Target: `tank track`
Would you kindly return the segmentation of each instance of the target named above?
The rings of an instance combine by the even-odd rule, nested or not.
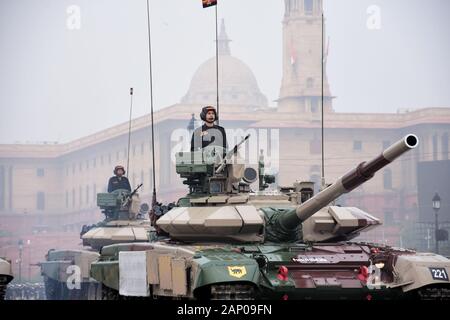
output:
[[[4,284],[0,285],[0,300],[5,300],[6,291],[7,285],[2,285]]]
[[[216,285],[211,285],[211,300],[255,300],[255,289],[253,285],[247,284],[220,284]]]
[[[417,290],[417,297],[422,300],[450,300],[450,287],[430,287],[428,288],[424,288]]]

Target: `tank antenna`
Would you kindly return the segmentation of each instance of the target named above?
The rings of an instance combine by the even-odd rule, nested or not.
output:
[[[220,120],[219,113],[219,63],[218,34],[218,2],[215,6],[215,25],[216,39],[215,43],[216,47],[216,84],[217,104],[217,125],[219,125],[219,118]]]
[[[325,177],[324,154],[324,21],[323,6],[322,9],[322,14],[321,18],[322,26],[321,30],[322,32],[321,47],[322,45],[321,52],[322,52],[321,59],[321,108],[321,141],[322,139],[321,148],[322,167],[321,188],[322,190],[325,189]]]
[[[130,152],[131,134],[131,127],[132,117],[133,99],[133,88],[130,88],[130,109],[129,124],[128,137],[127,160],[127,171],[125,172],[129,173],[129,168]]]
[[[153,100],[153,89],[152,66],[152,61],[151,38],[150,18],[149,7],[149,0],[147,0],[147,16],[148,38],[148,48],[149,64],[150,96],[151,118],[151,128],[152,162],[152,175],[153,183],[152,206],[152,210],[156,203],[156,190],[155,167],[155,154],[154,131],[154,123]]]

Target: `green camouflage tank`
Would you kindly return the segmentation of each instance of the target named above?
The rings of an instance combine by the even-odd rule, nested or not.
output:
[[[417,137],[410,134],[394,144],[372,160],[361,163],[314,196],[311,182],[301,182],[275,192],[263,190],[274,178],[265,175],[262,158],[258,170],[230,162],[239,144],[222,160],[218,151],[177,153],[176,170],[189,188],[189,193],[178,201],[176,206],[163,215],[156,215],[154,207],[151,215],[156,227],[150,242],[113,244],[102,248],[99,259],[91,264],[91,277],[102,284],[103,296],[109,299],[134,297],[188,299],[381,299],[404,298],[450,298],[449,276],[450,260],[439,255],[376,244],[351,241],[361,233],[382,224],[377,218],[358,208],[333,205],[333,201],[343,194],[349,192],[372,178],[376,172],[419,144]],[[251,185],[259,179],[258,190],[253,192]]]

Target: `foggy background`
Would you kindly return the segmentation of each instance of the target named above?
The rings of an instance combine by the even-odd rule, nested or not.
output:
[[[67,142],[127,121],[129,109],[129,87],[135,87],[133,118],[149,113],[148,46],[146,8],[146,0],[0,0],[0,143],[52,141]],[[396,112],[398,108],[415,108],[439,106],[450,106],[450,68],[448,60],[450,54],[449,23],[450,2],[445,0],[324,0],[327,34],[330,40],[327,72],[332,94],[338,98],[333,101],[336,112]],[[152,34],[155,110],[178,103],[188,89],[191,78],[199,65],[215,54],[214,8],[202,9],[201,0],[150,0]],[[281,81],[282,25],[284,0],[221,0],[219,4],[219,19],[224,18],[231,43],[232,55],[244,61],[254,72],[261,90],[268,98],[271,106],[275,106]],[[67,11],[72,4],[80,8],[80,28],[71,30],[67,26],[70,15]],[[380,29],[371,29],[366,25],[370,15],[367,9],[375,4],[380,10]]]

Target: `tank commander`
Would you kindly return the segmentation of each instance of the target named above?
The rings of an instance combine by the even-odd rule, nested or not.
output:
[[[217,113],[216,109],[212,106],[204,106],[200,114],[200,118],[205,122],[202,126],[195,129],[192,135],[191,142],[191,152],[198,151],[208,146],[217,146],[227,149],[226,133],[224,128],[214,124],[218,119]]]
[[[118,189],[123,189],[127,190],[131,192],[131,187],[128,178],[124,176],[125,174],[125,170],[123,166],[119,165],[117,165],[114,169],[114,176],[109,179],[108,186],[108,192],[110,193]]]

